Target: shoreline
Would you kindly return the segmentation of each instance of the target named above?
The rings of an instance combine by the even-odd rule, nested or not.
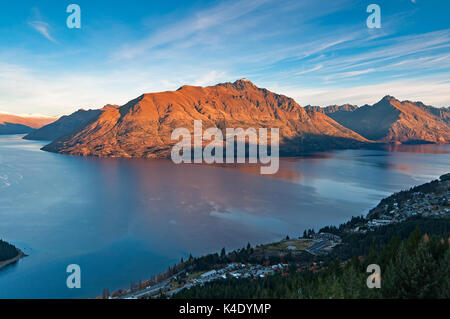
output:
[[[16,263],[17,262],[21,259],[28,256],[19,249],[17,248],[15,249],[18,251],[18,255],[11,259],[10,259],[3,261],[0,262],[0,271],[11,265]]]

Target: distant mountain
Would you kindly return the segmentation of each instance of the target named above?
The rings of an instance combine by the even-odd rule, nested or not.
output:
[[[450,122],[450,107],[443,107],[439,108],[431,106],[426,105],[421,102],[410,102],[437,116],[449,124]]]
[[[6,114],[0,114],[0,134],[26,134],[31,132],[43,126],[56,120],[56,118],[50,117],[43,117],[21,116]]]
[[[345,105],[332,105],[324,107],[307,105],[305,108],[306,110],[318,112],[322,113],[327,114],[338,112],[350,112],[356,110],[358,107],[355,105],[347,104],[343,104]]]
[[[69,134],[44,147],[44,150],[66,154],[123,157],[169,157],[171,148],[176,142],[171,140],[171,133],[176,128],[183,127],[193,131],[193,120],[202,120],[204,129],[211,127],[224,128],[273,127],[280,128],[280,153],[284,155],[297,155],[304,151],[311,151],[359,146],[370,142],[358,134],[344,127],[324,114],[305,110],[292,99],[255,86],[252,82],[242,79],[232,83],[224,83],[207,87],[184,86],[175,91],[145,94],[118,108],[109,108],[101,112]]]
[[[87,110],[81,109],[67,116],[63,116],[56,121],[26,135],[23,139],[34,140],[48,140],[52,141],[70,133],[79,127],[83,125],[97,117],[104,110],[110,108],[116,108],[119,106],[113,105],[106,105],[103,109]]]
[[[26,134],[34,131],[34,129],[30,127],[25,125],[12,123],[5,122],[0,124],[0,135],[15,134]]]
[[[450,128],[448,120],[448,109],[441,109],[427,106],[420,102],[400,101],[390,96],[386,96],[381,100],[372,106],[366,105],[349,112],[337,112],[327,113],[327,115],[344,126],[358,133],[368,139],[376,141],[394,143],[450,143]]]

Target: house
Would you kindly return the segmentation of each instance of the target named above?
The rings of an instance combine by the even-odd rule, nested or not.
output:
[[[337,235],[336,235],[329,233],[320,233],[318,234],[314,234],[313,237],[315,239],[324,240],[328,240],[338,242],[342,241],[341,240],[341,238]]]
[[[199,277],[203,278],[207,278],[217,274],[217,271],[216,270],[212,270],[210,271],[209,271],[205,273],[201,274],[201,276]]]

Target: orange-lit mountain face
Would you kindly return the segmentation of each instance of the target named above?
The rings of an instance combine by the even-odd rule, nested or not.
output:
[[[344,127],[326,115],[321,113],[307,111],[290,98],[257,87],[245,78],[232,83],[224,83],[208,87],[184,86],[175,91],[145,94],[118,108],[105,108],[94,118],[67,135],[60,138],[42,149],[67,154],[118,157],[142,157],[146,158],[169,157],[172,146],[178,142],[171,140],[171,133],[175,128],[188,128],[192,133],[194,120],[203,120],[203,129],[214,127],[224,130],[228,128],[280,128],[280,155],[297,155],[305,151],[313,151],[337,148],[347,148],[360,146],[370,142],[358,134]]]
[[[425,105],[420,102],[400,101],[390,96],[386,96],[381,100],[372,106],[366,105],[354,110],[325,113],[329,116],[344,126],[358,133],[368,139],[382,142],[393,143],[450,143],[450,128],[449,124],[450,112],[447,107],[440,109]]]
[[[56,118],[50,117],[35,117],[19,116],[7,114],[0,114],[0,134],[23,134],[31,132],[44,126],[56,120]]]
[[[42,149],[66,154],[114,157],[137,157],[150,158],[169,157],[172,146],[178,142],[171,139],[172,132],[177,128],[188,128],[192,133],[194,120],[202,120],[203,130],[215,126],[223,131],[227,128],[280,128],[280,154],[286,156],[295,156],[307,151],[316,151],[333,149],[358,147],[371,143],[450,143],[450,133],[448,115],[449,110],[445,108],[440,109],[425,105],[419,102],[399,101],[388,95],[372,106],[366,105],[359,108],[353,105],[331,106],[325,108],[311,107],[302,108],[291,98],[257,87],[245,78],[232,83],[224,83],[208,87],[184,86],[175,91],[144,94],[122,106],[108,105],[99,110],[79,111],[65,117],[30,134],[26,138],[55,140]]]

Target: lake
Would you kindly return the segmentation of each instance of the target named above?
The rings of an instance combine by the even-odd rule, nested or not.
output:
[[[0,271],[0,298],[89,298],[101,295],[102,289],[128,288],[131,281],[145,280],[191,253],[195,256],[218,251],[224,246],[228,250],[244,247],[249,242],[254,245],[278,240],[286,236],[300,236],[306,228],[318,228],[347,221],[351,216],[365,214],[383,198],[394,192],[432,180],[450,170],[450,145],[395,146],[384,150],[350,150],[326,152],[300,158],[280,160],[280,171],[275,176],[261,176],[257,165],[175,165],[169,160],[115,159],[86,158],[55,154],[39,151],[45,142],[27,141],[18,136],[0,136],[0,237],[14,244],[29,255],[16,264]],[[66,284],[66,266],[77,263],[81,268],[81,289],[67,289]]]

